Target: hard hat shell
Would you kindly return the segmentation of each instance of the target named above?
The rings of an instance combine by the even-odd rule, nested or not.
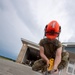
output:
[[[48,24],[47,25],[45,32],[46,32],[46,37],[51,39],[55,39],[59,34],[60,30],[59,25],[57,21],[54,20],[52,21]],[[54,31],[54,34],[50,34],[51,31]]]

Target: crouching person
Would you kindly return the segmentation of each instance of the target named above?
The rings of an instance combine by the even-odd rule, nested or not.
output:
[[[62,44],[61,43],[57,38],[59,36],[61,29],[61,28],[58,23],[57,21],[51,21],[45,28],[45,35],[46,37],[42,39],[41,39],[39,44],[40,46],[39,45],[40,49],[40,53],[41,59],[38,60],[34,62],[34,65],[32,66],[32,70],[37,71],[41,70],[42,72],[46,71],[48,66],[49,66],[49,59],[53,58],[54,60],[54,65],[52,70],[56,70],[56,73],[58,73],[58,71],[63,69],[67,66],[69,55],[67,52],[63,52],[62,48]]]

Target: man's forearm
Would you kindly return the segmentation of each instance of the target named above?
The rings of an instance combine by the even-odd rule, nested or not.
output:
[[[44,49],[41,45],[40,47],[40,55],[43,60],[48,61],[48,59],[44,53]]]
[[[48,59],[44,54],[40,54],[41,58],[45,60],[46,61],[48,61]]]
[[[56,56],[54,64],[54,69],[58,69],[57,68],[61,61],[61,56]]]
[[[61,47],[57,49],[56,54],[54,65],[54,69],[57,69],[59,64],[60,64],[61,60],[62,48],[63,47]]]

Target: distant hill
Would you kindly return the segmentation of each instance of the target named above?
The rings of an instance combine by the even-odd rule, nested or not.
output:
[[[14,61],[16,60],[6,57],[0,55],[0,59],[1,58],[8,60],[16,62]]]

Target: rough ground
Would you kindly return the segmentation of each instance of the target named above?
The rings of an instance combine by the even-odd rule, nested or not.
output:
[[[42,74],[31,70],[31,67],[23,65],[24,64],[21,64],[11,61],[0,58],[0,75],[42,75]]]

